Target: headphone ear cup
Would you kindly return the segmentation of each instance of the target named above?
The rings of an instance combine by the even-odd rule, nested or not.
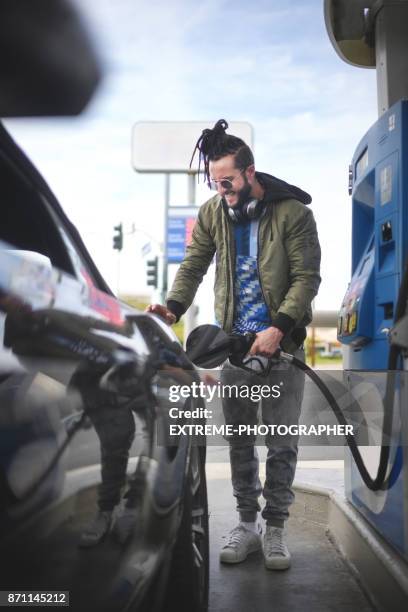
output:
[[[259,217],[262,211],[262,203],[259,201],[254,199],[249,202],[245,203],[242,208],[230,208],[223,200],[223,206],[225,210],[228,214],[231,220],[235,223],[239,223],[246,220],[250,220],[255,219]]]
[[[232,220],[235,223],[239,223],[243,218],[241,211],[237,209],[238,210],[235,210],[232,208],[229,207],[227,208],[229,216]]]
[[[225,212],[231,220],[235,223],[239,223],[242,219],[242,215],[240,210],[231,208],[228,206],[224,200],[222,200],[222,205],[223,207]]]
[[[242,212],[243,216],[249,219],[255,219],[259,217],[262,209],[262,205],[259,201],[254,199],[250,201],[243,206]]]

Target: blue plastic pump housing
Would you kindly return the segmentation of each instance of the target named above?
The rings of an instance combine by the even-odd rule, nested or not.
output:
[[[358,379],[371,382],[378,392],[377,399],[373,396],[366,400],[367,415],[373,407],[378,408],[377,417],[383,409],[382,402],[384,395],[389,353],[388,332],[394,323],[395,311],[404,267],[408,254],[408,100],[400,100],[381,116],[361,140],[354,154],[350,170],[352,201],[352,278],[341,306],[338,321],[338,338],[343,345],[348,345],[345,378],[350,388],[355,388]],[[394,409],[395,423],[392,436],[389,468],[392,472],[391,486],[384,491],[372,492],[365,486],[351,457],[346,453],[345,472],[346,496],[386,540],[408,559],[408,397],[405,374],[395,388]],[[374,478],[378,468],[379,446],[359,447],[371,474]]]
[[[342,304],[338,321],[338,338],[344,344],[350,345],[350,367],[358,369],[387,369],[388,351],[388,332],[393,323],[396,303],[405,259],[407,254],[408,230],[408,100],[403,100],[391,107],[371,128],[358,145],[352,161],[352,278]]]

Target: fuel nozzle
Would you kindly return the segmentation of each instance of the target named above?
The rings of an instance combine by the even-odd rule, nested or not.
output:
[[[220,328],[214,325],[201,325],[193,330],[187,339],[186,350],[188,356],[194,364],[200,367],[208,368],[219,367],[227,358],[234,365],[255,374],[262,376],[267,376],[273,366],[283,357],[287,362],[292,356],[281,352],[280,349],[270,358],[255,355],[255,356],[248,355],[251,347],[256,337],[256,332],[249,332],[243,335],[233,334],[228,334]]]
[[[231,355],[237,358],[244,358],[248,353],[256,337],[256,333],[252,332],[249,332],[243,335],[231,334],[229,335],[230,343],[230,347]]]

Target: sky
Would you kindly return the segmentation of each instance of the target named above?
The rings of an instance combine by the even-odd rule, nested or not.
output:
[[[6,120],[6,125],[49,183],[68,215],[78,228],[97,265],[113,290],[128,294],[150,294],[146,282],[146,260],[142,255],[143,246],[150,241],[152,254],[160,252],[163,234],[164,176],[137,174],[131,167],[131,130],[135,122],[144,120],[207,121],[210,128],[220,117],[230,121],[247,121],[254,127],[256,168],[284,179],[305,189],[313,196],[312,209],[316,219],[322,250],[322,284],[314,305],[318,309],[338,310],[350,277],[351,245],[351,201],[347,193],[348,166],[359,141],[377,117],[376,71],[357,68],[342,62],[332,47],[325,28],[322,0],[254,0],[250,3],[239,0],[171,0],[76,0],[96,42],[105,68],[104,81],[85,111],[77,118]],[[187,180],[183,175],[171,178],[171,205],[187,205]],[[125,244],[120,257],[120,275],[118,279],[118,253],[112,249],[113,225],[124,224]],[[196,300],[206,317],[212,308],[211,274]],[[197,204],[203,203],[211,195],[202,183],[197,186]]]

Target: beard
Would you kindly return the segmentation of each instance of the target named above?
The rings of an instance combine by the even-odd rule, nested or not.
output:
[[[237,195],[238,199],[237,203],[231,208],[240,209],[251,199],[251,190],[252,188],[248,181],[246,176],[244,176],[245,185],[239,190],[235,190],[235,194]]]

